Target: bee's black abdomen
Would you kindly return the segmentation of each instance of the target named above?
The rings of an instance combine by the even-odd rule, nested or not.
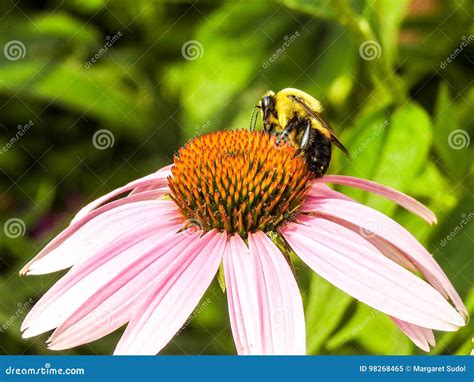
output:
[[[325,136],[317,130],[313,129],[312,132],[312,136],[310,142],[308,146],[305,150],[305,155],[306,161],[310,171],[318,178],[323,176],[326,172],[329,166],[331,158],[331,140]]]

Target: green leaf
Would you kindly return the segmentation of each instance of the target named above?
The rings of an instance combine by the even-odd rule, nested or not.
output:
[[[468,146],[469,134],[467,130],[461,128],[457,104],[453,101],[446,83],[442,83],[439,89],[436,101],[434,123],[434,147],[445,167],[442,169],[455,179],[462,180],[469,170],[471,161],[468,160],[468,156],[469,150]]]
[[[373,354],[391,355],[396,354],[410,354],[413,347],[409,340],[385,314],[361,303],[358,303],[356,312],[343,328],[342,328],[328,341],[327,346],[328,350],[332,352],[339,348],[349,341],[356,341],[358,344],[359,353],[361,345],[366,353]]]
[[[407,193],[424,204],[433,211],[438,218],[438,220],[442,220],[442,216],[454,206],[457,202],[457,197],[450,192],[451,186],[442,176],[437,168],[434,164],[428,162],[416,178],[416,182],[413,181]],[[402,208],[398,208],[392,215],[395,221],[407,229],[423,244],[427,244],[436,228],[424,221],[414,214]]]
[[[456,354],[467,355],[473,348],[473,344],[472,340],[474,331],[474,321],[471,319],[466,326],[461,328],[457,331],[453,332],[446,332],[442,334],[441,338],[437,340],[436,346],[431,353],[435,355],[440,354],[446,354],[450,355],[456,353]],[[464,301],[470,317],[474,316],[474,287],[471,286],[468,295]],[[467,341],[460,348],[456,350],[456,344],[462,343],[467,337]],[[469,342],[470,347],[465,345]]]
[[[311,90],[311,94],[317,98],[322,99],[327,98],[331,103],[340,104],[347,96],[354,83],[354,76],[356,75],[358,58],[357,49],[352,41],[344,31],[344,27],[336,25],[330,29],[326,38],[322,41],[318,47],[318,59],[314,69],[310,70],[312,79],[315,85]],[[347,83],[343,85],[346,89],[336,89],[337,82],[345,81]],[[340,44],[333,45],[335,40],[340,41]],[[340,91],[343,90],[342,101]]]
[[[401,191],[410,193],[410,187],[425,164],[431,143],[432,136],[430,119],[428,115],[421,107],[414,103],[407,103],[393,114],[390,126],[387,132],[385,140],[379,156],[377,168],[372,180],[391,187]],[[389,201],[381,198],[371,194],[366,202],[372,206],[387,214],[392,213],[396,207],[395,203]]]
[[[474,342],[473,337],[469,338],[467,338],[463,344],[453,353],[456,355],[470,355],[474,348]]]
[[[34,15],[31,21],[33,23],[36,33],[43,35],[62,37],[68,38],[68,41],[72,40],[90,45],[95,43],[99,37],[98,31],[89,25],[85,25],[81,20],[66,13],[58,12],[52,13]]]
[[[352,297],[334,286],[313,272],[308,300],[305,306],[305,313],[307,337],[307,350],[308,354],[318,354],[330,335],[339,324],[352,299]]]
[[[374,109],[388,108],[390,105],[394,104],[396,100],[393,99],[393,95],[386,87],[382,86],[376,86],[371,92],[362,106],[362,114],[369,112]]]
[[[435,208],[436,209],[445,211],[453,207],[456,203],[457,199],[454,195],[449,193],[451,186],[450,182],[445,178],[438,167],[434,163],[428,162],[423,170],[417,178],[417,182],[414,182],[410,188],[411,195],[418,198],[429,199]]]
[[[472,276],[474,273],[474,263],[472,260],[472,255],[474,251],[474,243],[472,239],[474,236],[474,212],[472,206],[472,196],[467,192],[455,208],[446,215],[443,218],[436,233],[433,237],[430,243],[430,248],[433,248],[432,254],[440,264],[461,296],[466,296],[472,285]]]
[[[452,210],[456,205],[458,201],[458,197],[451,192],[451,184],[442,175],[437,167],[432,163],[428,163],[421,174],[417,177],[417,181],[413,182],[409,192],[411,196],[420,201],[430,208],[441,222],[447,211]],[[399,207],[394,216],[396,221],[415,235],[418,240],[423,243],[427,243],[432,236],[436,228],[423,221],[413,214]]]
[[[149,95],[140,93],[116,78],[119,74],[117,67],[97,64],[87,71],[82,63],[74,62],[65,62],[58,64],[54,64],[42,61],[24,61],[0,64],[0,92],[18,94],[49,103],[55,103],[69,108],[78,112],[90,115],[121,127],[127,125],[140,129],[148,126],[151,108]]]
[[[379,162],[380,154],[384,140],[385,135],[389,125],[389,114],[384,109],[379,109],[358,117],[354,126],[343,135],[342,139],[349,152],[349,158],[344,161],[343,173],[349,175],[365,179],[372,179],[375,170]],[[352,188],[348,187],[344,189],[344,193],[350,196],[362,201],[366,200],[368,193]]]
[[[288,7],[299,11],[304,12],[316,17],[331,20],[337,19],[337,14],[327,1],[323,0],[280,0],[282,4]],[[361,11],[365,2],[365,0],[350,0],[349,2],[351,6]]]
[[[224,269],[222,261],[219,267],[217,278],[218,279],[218,283],[223,293],[225,293],[226,289],[226,285]]]

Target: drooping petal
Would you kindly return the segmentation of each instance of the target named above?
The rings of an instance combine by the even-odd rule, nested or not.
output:
[[[172,164],[162,168],[156,172],[157,176],[162,177],[160,178],[167,179],[169,175],[170,176],[172,175],[171,170],[173,166],[173,164]],[[134,189],[129,193],[129,196],[146,191],[156,189],[156,185],[152,184],[151,185],[145,186],[141,186]],[[166,193],[169,193],[169,190],[167,182],[165,186],[161,186],[163,191],[166,191]],[[159,185],[162,185],[161,181]]]
[[[185,322],[209,286],[217,271],[223,255],[227,239],[227,233],[219,233],[215,231],[211,231],[195,243],[202,246],[186,252],[179,267],[167,275],[165,282],[161,283],[156,287],[139,308],[127,327],[115,350],[115,354],[156,354],[165,346]]]
[[[359,300],[387,314],[420,326],[441,330],[452,331],[465,324],[463,319],[449,303],[430,285],[407,270],[387,258],[374,249],[371,244],[361,245],[361,236],[349,229],[342,227],[336,223],[317,217],[313,217],[311,226],[294,223],[288,224],[281,232],[298,256],[316,272],[333,284]],[[337,230],[337,234],[333,234],[333,230]]]
[[[309,198],[314,197],[318,197],[337,198],[351,201],[355,201],[353,199],[343,194],[332,189],[324,183],[314,181],[314,183],[312,184],[307,196],[306,200]]]
[[[332,221],[352,230],[357,233],[362,233],[360,239],[366,246],[368,241],[377,250],[382,254],[400,265],[413,272],[419,271],[413,263],[407,258],[405,254],[391,243],[372,233],[363,231],[360,227],[357,226],[333,217],[323,216],[328,220]],[[306,225],[311,225],[312,217],[307,215],[301,215],[298,219],[299,222]]]
[[[134,310],[157,284],[164,283],[168,275],[176,270],[182,261],[187,251],[196,249],[195,243],[201,232],[182,232],[175,235],[165,242],[159,244],[148,253],[142,256],[138,256],[136,261],[125,268],[106,284],[99,289],[72,314],[63,324],[59,326],[48,340],[50,350],[60,350],[77,346],[93,341],[104,336],[122,326],[132,318]]]
[[[151,198],[147,197],[153,195],[152,199],[159,199],[166,195],[170,193],[168,186],[156,187],[154,184],[149,186],[135,189],[126,196],[118,200],[122,200],[124,204],[132,202],[136,199],[142,199],[146,200]],[[89,214],[94,212],[96,210],[92,210]],[[104,204],[106,205],[111,204],[110,203]]]
[[[304,205],[306,211],[317,211],[316,213],[331,220],[336,219],[339,224],[349,223],[348,227],[361,234],[368,237],[379,237],[388,242],[400,250],[416,267],[437,290],[444,295],[448,296],[454,304],[456,308],[464,317],[468,316],[467,311],[461,299],[446,275],[432,256],[408,231],[393,220],[378,211],[358,203],[337,199],[318,198],[314,197],[310,203]]]
[[[173,201],[159,200],[136,201],[132,203],[123,204],[118,200],[99,208],[68,227],[52,240],[42,251],[23,267],[19,274],[41,274],[54,272],[84,261],[95,254],[100,249],[116,239],[129,232],[138,229],[149,221],[157,221],[158,223],[180,217],[178,210]],[[141,198],[137,194],[135,198]]]
[[[366,235],[365,239],[372,244],[384,255],[393,261],[406,268],[413,272],[420,271],[416,267],[406,256],[406,255],[391,243],[385,240],[380,237],[375,235],[372,238],[370,235]],[[358,229],[355,227],[350,227],[355,231]],[[438,291],[442,292],[441,290]]]
[[[375,182],[354,177],[339,175],[327,175],[316,180],[316,182],[326,182],[354,187],[373,193],[377,194],[391,200],[427,221],[428,223],[432,224],[437,222],[436,217],[432,211],[415,199],[392,188],[379,184]]]
[[[143,227],[142,230],[123,237],[112,245],[105,248],[84,262],[74,267],[47,292],[30,311],[23,322],[21,328],[24,338],[31,337],[52,329],[60,325],[83,303],[99,289],[115,278],[122,271],[128,267],[136,260],[151,251],[157,256],[163,251],[174,243],[173,239],[176,234],[176,226],[171,225],[159,228],[155,226]]]
[[[410,338],[415,345],[426,352],[430,352],[430,345],[434,347],[436,344],[433,332],[431,329],[426,328],[415,325],[398,319],[394,317],[390,317],[395,323],[402,331],[405,334]]]
[[[418,270],[401,251],[390,243],[375,235],[368,233],[362,232],[363,235],[357,237],[359,243],[364,246],[371,244],[373,249],[380,252],[382,254],[400,265],[413,272],[417,272]],[[344,234],[344,227],[349,228],[358,233],[358,227],[332,217],[324,216],[325,219],[337,223],[343,227],[339,228],[332,225],[331,228],[333,233]],[[299,223],[311,226],[313,220],[312,216],[302,214],[298,218]],[[320,224],[325,223],[322,220]]]
[[[72,224],[79,220],[101,205],[114,198],[122,194],[135,189],[144,190],[148,190],[148,186],[153,186],[158,189],[167,186],[167,177],[170,173],[169,166],[161,169],[156,172],[135,180],[104,195],[88,204],[79,211],[72,220],[71,223]]]
[[[282,254],[269,238],[262,231],[249,235],[249,249],[238,235],[231,237],[229,243],[229,249],[224,256],[224,268],[228,298],[230,320],[235,343],[239,354],[305,354],[305,325],[302,301],[297,285],[289,266]]]

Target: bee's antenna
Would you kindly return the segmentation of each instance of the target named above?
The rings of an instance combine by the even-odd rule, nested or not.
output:
[[[254,106],[253,111],[252,109],[251,117],[249,125],[250,131],[254,131],[255,130],[258,117],[260,106]]]

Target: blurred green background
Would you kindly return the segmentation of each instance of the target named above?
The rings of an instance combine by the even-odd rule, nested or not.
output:
[[[20,323],[32,304],[59,278],[58,274],[19,278],[18,269],[69,222],[75,211],[85,202],[168,163],[179,146],[194,136],[216,130],[248,127],[251,109],[265,90],[297,87],[319,98],[325,106],[325,116],[350,150],[350,160],[336,153],[329,173],[349,174],[391,185],[426,203],[437,215],[440,223],[434,227],[379,198],[344,188],[352,196],[388,214],[408,228],[430,249],[464,299],[470,312],[474,313],[473,273],[474,229],[472,158],[473,117],[473,2],[441,0],[333,0],[231,1],[187,2],[76,0],[66,2],[50,0],[36,1],[11,0],[0,3],[0,224],[0,342],[0,354],[48,354],[44,342],[48,335],[22,341],[19,330]],[[360,304],[299,265],[297,271],[306,311],[309,354],[421,354],[386,316]],[[191,319],[165,349],[164,354],[236,354],[229,326],[225,296],[214,283]],[[472,325],[452,334],[437,333],[436,354],[470,354]],[[111,354],[120,335],[120,330],[101,340],[63,354]]]

